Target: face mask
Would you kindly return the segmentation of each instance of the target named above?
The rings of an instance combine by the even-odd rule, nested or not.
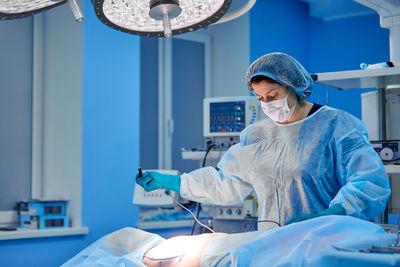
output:
[[[264,112],[268,117],[277,122],[283,122],[288,120],[293,114],[295,110],[296,104],[290,109],[287,102],[288,97],[290,90],[285,98],[267,102],[259,101],[261,102],[261,106]]]

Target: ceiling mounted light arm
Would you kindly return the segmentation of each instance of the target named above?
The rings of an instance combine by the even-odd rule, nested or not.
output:
[[[73,14],[76,20],[76,21],[81,22],[84,20],[84,17],[82,12],[76,0],[67,0],[69,4]]]
[[[179,6],[179,1],[177,0],[151,0],[150,3],[150,8],[149,15],[152,19],[157,20],[162,20],[163,22],[164,34],[165,37],[171,37],[172,35],[171,25],[170,20],[175,18],[181,14],[182,10]]]
[[[214,24],[218,24],[230,21],[235,19],[247,13],[255,4],[257,0],[248,0],[248,2],[241,8],[240,9],[226,15],[220,19],[216,22],[212,23]]]

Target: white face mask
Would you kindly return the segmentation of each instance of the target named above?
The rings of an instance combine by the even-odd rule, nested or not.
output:
[[[273,120],[277,122],[282,122],[286,121],[291,118],[295,110],[296,104],[297,104],[295,101],[295,105],[291,108],[289,108],[287,101],[290,90],[289,91],[286,97],[284,98],[268,102],[259,101],[261,102],[261,106],[265,114]]]

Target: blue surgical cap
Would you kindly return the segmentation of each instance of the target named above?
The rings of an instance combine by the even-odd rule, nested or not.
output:
[[[301,99],[307,98],[312,92],[313,81],[310,75],[298,61],[292,57],[284,53],[270,53],[259,58],[251,64],[249,68],[248,68],[246,80],[248,89],[253,93],[253,89],[251,85],[251,79],[254,77],[259,75],[268,77],[294,90]]]

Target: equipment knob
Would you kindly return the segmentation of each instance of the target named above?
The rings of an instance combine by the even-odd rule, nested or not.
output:
[[[235,213],[236,212],[239,216],[242,212],[241,209],[236,209]]]
[[[232,210],[231,209],[227,209],[226,212],[229,216],[230,215],[232,214]]]

